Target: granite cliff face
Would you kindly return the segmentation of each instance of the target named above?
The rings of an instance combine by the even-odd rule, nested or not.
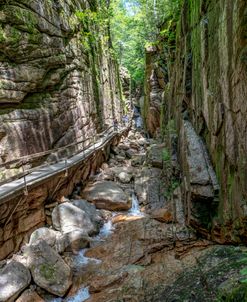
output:
[[[146,61],[145,80],[145,93],[144,102],[141,107],[147,132],[154,137],[158,135],[157,131],[160,127],[160,117],[161,111],[163,90],[164,90],[166,86],[165,71],[159,63],[160,56],[160,52],[157,46],[150,46],[146,47],[145,56]]]
[[[179,140],[180,161],[182,169],[182,182],[188,223],[195,225],[205,234],[211,232],[214,239],[220,242],[238,242],[246,240],[247,195],[247,135],[247,107],[246,103],[247,91],[247,41],[246,37],[247,29],[247,12],[246,1],[241,0],[233,1],[191,1],[185,0],[183,6],[177,30],[176,47],[176,53],[163,48],[164,36],[157,47],[159,55],[156,61],[156,67],[162,61],[166,64],[169,81],[166,91],[163,96],[162,117],[162,126],[166,129],[171,119],[175,121],[178,130]],[[208,174],[202,177],[202,165]],[[208,177],[212,170],[215,170],[216,176]],[[201,159],[194,157],[197,153],[201,153]],[[201,148],[197,142],[201,141]],[[149,63],[146,70],[150,69]]]
[[[97,6],[97,1],[50,1],[46,0],[38,1],[8,1],[0,0],[0,139],[0,163],[22,156],[55,148],[90,137],[113,123],[111,119],[120,117],[122,113],[120,84],[118,76],[118,67],[116,63],[111,57],[109,49],[111,43],[108,38],[107,27],[95,22],[86,26],[85,18],[89,11],[95,15],[99,14],[101,8]]]
[[[120,83],[118,72],[118,66],[111,56],[111,43],[109,37],[107,20],[101,21],[101,10],[96,1],[80,1],[66,0],[62,1],[36,0],[5,1],[0,0],[0,164],[27,155],[52,149],[93,137],[113,124],[113,119],[121,119],[123,107]],[[87,162],[75,167],[64,177],[59,175],[32,191],[25,198],[19,196],[0,203],[0,223],[1,227],[0,236],[0,260],[19,248],[23,241],[33,229],[45,224],[45,203],[55,201],[58,190],[63,195],[69,195],[77,183],[87,178],[90,174],[95,172],[101,163],[109,154],[110,144],[101,150]],[[23,171],[20,166],[15,164],[0,170],[0,179]],[[47,159],[52,161],[58,157],[66,157],[67,153],[58,153],[51,156]],[[80,145],[65,151],[72,153],[83,147]],[[31,165],[38,165],[43,162],[39,160]],[[30,168],[29,164],[24,168]]]

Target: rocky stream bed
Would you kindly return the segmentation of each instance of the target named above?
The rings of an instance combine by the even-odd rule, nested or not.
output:
[[[45,227],[36,230],[31,236],[28,244],[22,247],[21,251],[10,259],[1,262],[0,285],[0,301],[36,302],[79,302],[86,301],[90,302],[137,301],[142,302],[163,301],[247,301],[246,289],[241,281],[242,277],[239,271],[246,265],[246,247],[222,246],[216,245],[208,239],[198,237],[196,231],[186,226],[179,184],[170,195],[164,187],[167,177],[176,170],[176,163],[171,163],[172,172],[164,167],[163,145],[148,139],[139,131],[133,129],[112,152],[108,163],[104,163],[96,175],[92,175],[87,183],[78,186],[72,195],[54,203],[47,205],[46,214],[50,223]]]

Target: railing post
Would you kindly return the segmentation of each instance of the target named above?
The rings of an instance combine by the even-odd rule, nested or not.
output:
[[[22,167],[23,174],[24,186],[25,186],[24,191],[24,195],[27,196],[28,194],[27,184],[26,179],[25,170],[24,166],[24,162],[21,163]]]
[[[85,156],[85,141],[83,139],[82,144],[82,148],[83,146],[82,152],[84,158]]]
[[[68,177],[68,173],[67,164],[67,157],[65,160],[65,173],[64,177]]]

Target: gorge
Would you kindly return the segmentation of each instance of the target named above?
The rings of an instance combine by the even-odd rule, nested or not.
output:
[[[247,301],[246,271],[247,209],[247,5],[245,0],[175,0],[171,1],[75,0],[0,0],[0,261],[0,301],[36,302],[129,301],[149,302],[178,301]]]

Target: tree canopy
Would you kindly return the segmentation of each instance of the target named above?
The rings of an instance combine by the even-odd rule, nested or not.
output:
[[[181,0],[112,0],[111,5],[112,12],[111,25],[111,30],[114,49],[116,50],[117,56],[120,63],[129,70],[132,80],[138,85],[142,83],[144,76],[145,45],[156,42],[159,26],[166,21],[173,19],[177,19],[180,6]]]

